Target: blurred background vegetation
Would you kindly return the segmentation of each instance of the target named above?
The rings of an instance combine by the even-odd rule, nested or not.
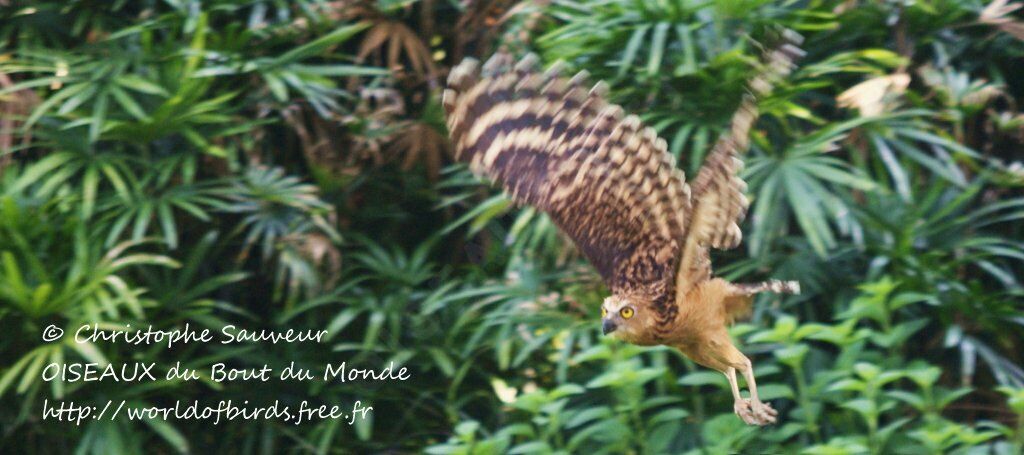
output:
[[[1024,114],[1024,24],[1020,2],[978,0],[638,1],[272,0],[2,1],[0,33],[0,448],[14,452],[438,453],[1021,453],[1024,448]],[[610,82],[613,98],[657,128],[690,176],[739,103],[745,81],[757,72],[758,43],[780,25],[804,34],[807,54],[792,77],[764,101],[745,172],[753,202],[742,248],[716,256],[716,270],[729,279],[795,278],[803,283],[803,295],[761,297],[752,319],[733,329],[754,362],[763,394],[781,413],[779,425],[747,428],[733,413],[725,377],[692,364],[670,349],[634,347],[602,339],[597,324],[603,284],[542,213],[511,207],[508,200],[452,162],[438,97],[448,70],[466,56],[485,58],[501,47],[516,53],[531,51]],[[44,383],[39,372],[50,362],[158,362],[158,375],[177,363],[202,370],[219,361],[235,367],[320,367],[343,360],[361,366],[406,365],[414,379],[391,383],[246,382]],[[357,399],[373,406],[372,418],[350,425],[337,419],[296,426],[277,421],[89,421],[80,426],[40,419],[44,398],[94,405],[117,399],[138,405],[217,400],[337,403],[346,409]],[[93,321],[106,328],[240,327],[330,331],[323,344],[133,346],[41,342],[40,333],[50,323],[71,330]]]

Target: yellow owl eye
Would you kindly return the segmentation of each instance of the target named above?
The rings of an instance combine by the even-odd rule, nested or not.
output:
[[[634,310],[629,307],[625,307],[620,310],[620,314],[622,318],[627,319],[631,319],[634,315]]]
[[[602,307],[601,310],[601,317],[603,318],[607,317],[607,315],[608,313],[606,308]]]

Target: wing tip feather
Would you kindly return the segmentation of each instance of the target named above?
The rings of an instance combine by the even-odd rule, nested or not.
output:
[[[447,82],[449,88],[459,91],[463,91],[476,82],[479,75],[480,62],[475,58],[467,57],[450,71]]]

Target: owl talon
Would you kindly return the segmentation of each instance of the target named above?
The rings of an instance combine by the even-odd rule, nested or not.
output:
[[[756,425],[755,417],[751,408],[750,400],[746,399],[742,399],[734,402],[734,411],[747,425]]]
[[[753,401],[749,399],[742,399],[734,402],[734,412],[747,424],[761,426],[772,424],[776,422],[777,411],[772,408],[769,404],[758,401]]]
[[[772,424],[776,422],[777,411],[772,408],[769,404],[758,401],[754,401],[751,406],[753,414],[758,421],[757,425],[765,425]]]

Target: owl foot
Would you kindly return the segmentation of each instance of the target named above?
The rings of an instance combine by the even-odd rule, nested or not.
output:
[[[772,408],[769,404],[745,398],[734,402],[734,411],[743,421],[749,425],[756,425],[760,426],[776,423],[777,411]]]

